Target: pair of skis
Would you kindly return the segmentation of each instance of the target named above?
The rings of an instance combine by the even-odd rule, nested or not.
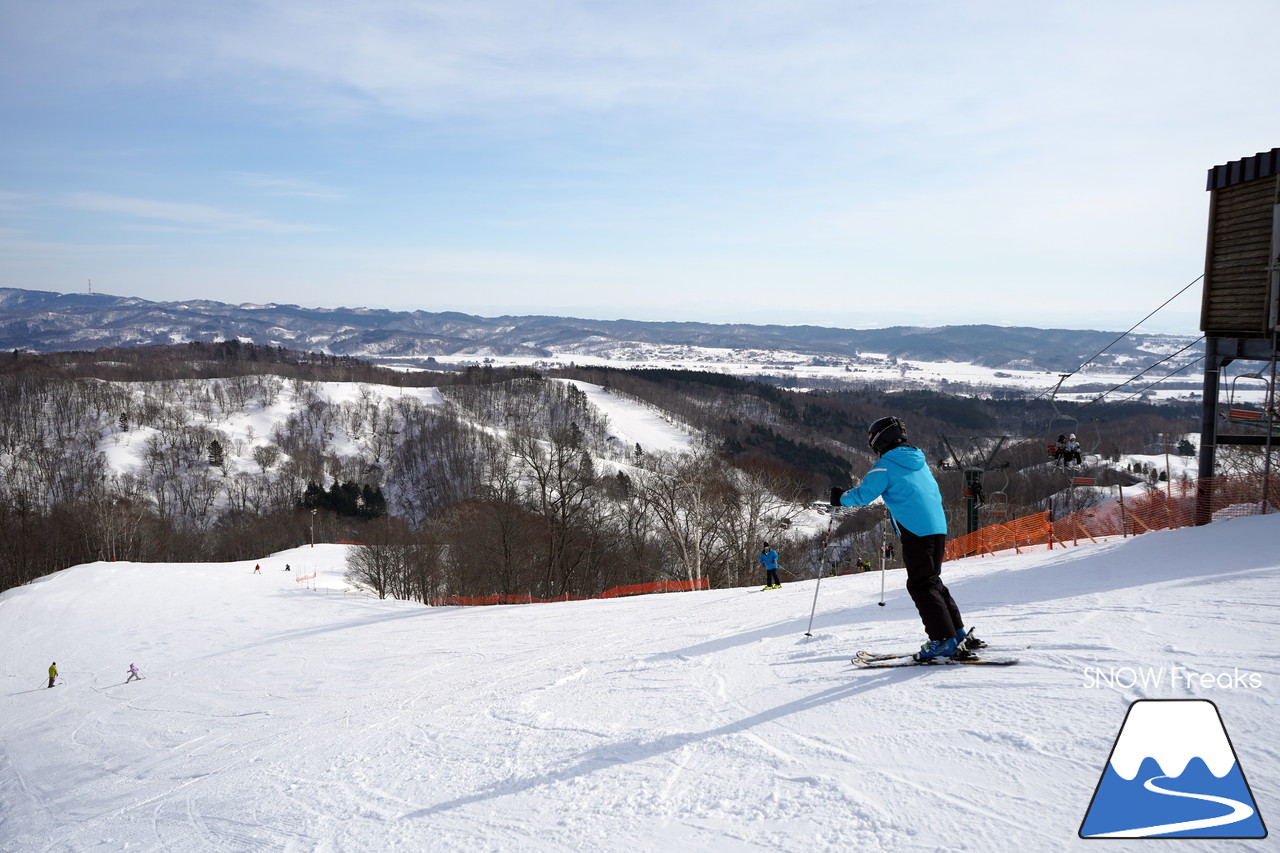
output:
[[[990,658],[980,657],[974,652],[978,648],[986,648],[988,644],[970,635],[969,642],[976,643],[975,648],[962,649],[953,657],[940,657],[923,660],[915,659],[916,652],[894,653],[878,653],[867,651],[859,651],[852,660],[853,664],[863,669],[891,668],[914,666],[973,665],[998,666],[1009,666],[1019,663],[1018,658]]]
[[[915,652],[885,654],[859,651],[851,662],[862,669],[896,668],[911,666],[983,665],[988,666],[1009,666],[1019,663],[1018,658],[990,658],[980,657],[971,652],[963,652],[953,657],[940,657],[923,660],[917,660],[914,656]]]

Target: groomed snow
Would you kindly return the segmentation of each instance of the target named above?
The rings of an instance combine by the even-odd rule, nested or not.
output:
[[[896,571],[889,574],[884,608],[877,573],[822,580],[811,637],[806,636],[816,583],[788,581],[777,591],[737,589],[546,605],[439,609],[341,594],[341,545],[289,551],[254,562],[180,565],[105,563],[77,566],[0,596],[0,849],[7,851],[384,851],[1052,851],[1083,845],[1076,835],[1130,702],[1138,698],[1201,698],[1215,701],[1265,822],[1280,796],[1280,748],[1275,735],[1279,651],[1280,517],[1268,515],[1066,550],[947,563],[945,575],[970,622],[994,644],[989,655],[1018,655],[1021,665],[857,671],[847,661],[858,648],[907,649],[921,641],[920,625]],[[1220,850],[1223,842],[1183,840],[1178,850]],[[44,670],[56,660],[63,684],[47,690]],[[1114,841],[1107,850],[1148,850],[1143,841]],[[147,679],[124,685],[128,664],[136,663]],[[1257,841],[1231,843],[1231,850],[1269,849]],[[315,568],[319,589],[295,580]]]
[[[568,384],[574,385],[583,392],[591,403],[608,418],[609,432],[623,447],[630,449],[639,444],[644,451],[682,452],[691,451],[695,446],[692,436],[675,425],[658,410],[632,398],[625,397],[594,384],[578,381],[563,380]]]

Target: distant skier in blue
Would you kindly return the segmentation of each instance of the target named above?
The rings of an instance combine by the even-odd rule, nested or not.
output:
[[[879,497],[884,501],[899,532],[907,575],[906,588],[915,604],[929,639],[915,656],[919,660],[954,656],[961,648],[977,648],[980,642],[973,638],[966,644],[967,634],[959,609],[941,578],[947,528],[940,491],[922,452],[908,443],[905,425],[896,417],[881,417],[868,427],[868,445],[880,458],[857,486],[847,491],[833,486],[831,493],[831,506],[866,506]]]
[[[759,562],[766,570],[766,585],[763,589],[778,589],[781,585],[778,576],[778,555],[776,551],[769,547],[769,543],[765,542],[760,553]]]

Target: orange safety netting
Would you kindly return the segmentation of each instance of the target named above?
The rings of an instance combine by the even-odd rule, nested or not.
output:
[[[1047,511],[978,529],[972,533],[950,540],[946,545],[945,559],[950,560],[973,555],[988,554],[1011,549],[1019,553],[1024,549],[1049,542],[1052,530]]]
[[[1262,475],[1252,476],[1223,476],[1173,482],[1128,496],[1118,493],[1116,499],[1088,509],[1077,511],[1051,522],[1045,512],[986,527],[947,542],[945,558],[949,560],[1004,551],[1052,549],[1055,545],[1078,544],[1082,541],[1095,542],[1104,537],[1139,535],[1143,533],[1209,523],[1227,518],[1274,512],[1280,499],[1280,476],[1272,476],[1268,487]]]
[[[484,596],[448,596],[431,600],[434,606],[475,606],[544,603],[604,599],[654,593],[709,589],[709,581],[705,578],[692,580],[676,581],[669,580],[632,584],[611,588],[597,595],[583,596],[564,595],[548,599],[522,594],[496,594]]]

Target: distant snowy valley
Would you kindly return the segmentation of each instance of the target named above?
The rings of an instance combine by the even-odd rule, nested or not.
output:
[[[857,650],[910,652],[923,636],[898,569],[819,578],[819,561],[797,548],[780,590],[762,591],[755,581],[704,591],[522,606],[435,607],[393,596],[382,601],[349,579],[349,558],[361,548],[292,534],[300,546],[223,562],[105,560],[71,567],[0,594],[0,850],[569,850],[630,851],[1061,850],[1073,845],[1131,701],[1192,697],[1215,701],[1261,816],[1270,816],[1280,790],[1280,750],[1270,735],[1277,699],[1276,514],[1069,547],[947,562],[943,572],[971,626],[992,644],[983,654],[1021,659],[1017,666],[858,670],[849,662]],[[327,470],[356,473],[370,460],[386,460],[415,413],[474,412],[439,390],[353,382],[287,381],[123,383],[122,388],[150,424],[117,423],[111,407],[101,443],[109,479],[165,486],[161,452],[185,429],[200,438],[182,451],[208,469],[207,501],[256,500],[250,477],[284,464],[270,448],[300,431],[323,437]],[[572,401],[592,442],[594,474],[644,476],[637,458],[696,450],[702,437],[670,413],[601,384],[555,378],[536,400]],[[830,519],[810,505],[773,506],[796,539],[822,533]],[[1184,476],[1194,469],[1194,457],[1150,453],[1106,463]],[[531,411],[501,397],[510,417],[485,421],[485,434],[515,434]],[[222,447],[221,468],[201,459],[211,439]],[[46,689],[44,671],[56,660],[61,684]],[[145,680],[123,683],[132,662]],[[1265,849],[1261,840],[1244,840],[1236,849]],[[760,574],[748,559],[742,577]]]

